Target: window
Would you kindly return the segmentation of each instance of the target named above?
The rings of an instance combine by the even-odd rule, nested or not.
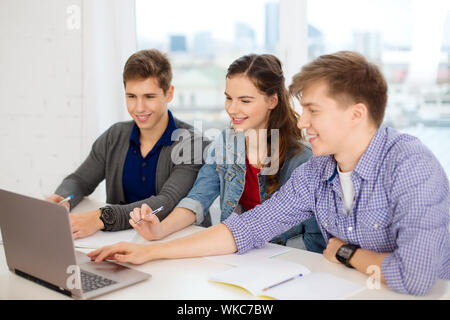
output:
[[[226,71],[230,63],[240,56],[250,53],[273,53],[283,61],[288,85],[292,75],[300,70],[302,64],[322,54],[345,50],[356,50],[381,67],[389,83],[389,98],[385,124],[419,137],[435,154],[450,177],[450,38],[450,2],[446,0],[377,0],[312,0],[274,0],[219,1],[197,0],[188,1],[170,0],[156,3],[143,0],[136,0],[138,49],[156,48],[169,53],[174,69],[175,98],[171,108],[175,115],[191,123],[201,119],[204,128],[224,128],[230,123],[224,108],[224,91]]]
[[[356,50],[380,66],[389,84],[389,99],[385,119],[385,124],[420,138],[435,154],[450,177],[450,3],[446,1],[404,0],[391,1],[387,0],[345,0],[341,1],[325,0],[308,1],[308,61],[322,54],[343,50]]]
[[[156,48],[169,54],[173,67],[175,93],[173,102],[170,107],[175,115],[192,124],[196,120],[202,120],[203,129],[212,128],[225,128],[229,123],[229,118],[224,109],[225,101],[224,93],[226,71],[231,62],[243,55],[251,53],[275,52],[278,44],[278,1],[248,0],[244,1],[236,0],[221,1],[195,0],[188,1],[170,0],[159,2],[136,0],[136,15],[138,43],[138,49]]]

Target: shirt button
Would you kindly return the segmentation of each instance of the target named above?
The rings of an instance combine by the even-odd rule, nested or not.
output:
[[[328,223],[324,222],[326,223],[323,224],[326,229],[328,227]]]
[[[353,229],[353,227],[348,227],[348,231],[351,232]]]
[[[148,164],[146,162],[142,162],[142,167],[144,167]]]
[[[378,229],[379,225],[377,223],[375,224],[374,225],[374,229]]]
[[[141,180],[143,181],[141,182],[145,182],[146,181],[146,177],[144,175]]]
[[[135,150],[133,150],[133,153],[136,154],[138,152]]]

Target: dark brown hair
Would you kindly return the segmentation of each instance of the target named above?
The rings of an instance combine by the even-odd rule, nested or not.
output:
[[[387,102],[387,83],[381,71],[375,64],[368,62],[364,56],[356,52],[348,51],[341,51],[336,53],[322,56],[303,66],[300,73],[296,74],[293,78],[293,82],[289,88],[290,92],[300,100],[302,91],[309,85],[323,80],[327,83],[329,96],[341,102],[364,103],[368,109],[369,115],[378,128],[383,121]]]
[[[172,76],[172,70],[171,65],[166,55],[159,51],[154,49],[150,50],[142,50],[135,53],[129,57],[124,67],[123,76],[124,87],[126,85],[126,81],[131,80],[144,80],[151,77],[156,77],[160,88],[164,91],[164,95],[171,86]]]
[[[268,137],[267,135],[268,150],[270,150],[270,145],[271,137],[270,135],[271,129],[279,129],[279,168],[281,168],[287,157],[288,151],[293,148],[297,149],[299,153],[303,147],[300,141],[303,140],[302,131],[296,127],[298,115],[292,107],[289,93],[285,86],[285,79],[283,74],[281,62],[275,56],[268,54],[251,54],[242,57],[236,60],[228,67],[227,78],[240,74],[247,76],[253,83],[257,89],[268,97],[277,94],[278,98],[278,105],[270,112],[268,124]],[[266,176],[266,192],[270,194],[276,191],[279,186],[279,179],[280,169],[276,174]]]

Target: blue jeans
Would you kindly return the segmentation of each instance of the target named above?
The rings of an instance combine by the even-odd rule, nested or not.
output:
[[[298,241],[299,245],[292,245],[302,250],[301,244],[303,241],[306,250],[318,253],[322,253],[326,247],[325,241],[319,228],[315,216],[306,220],[302,223],[292,228],[283,234],[278,236],[271,240],[272,244],[273,243],[284,245],[291,243],[292,244],[296,243],[296,239],[302,241]]]

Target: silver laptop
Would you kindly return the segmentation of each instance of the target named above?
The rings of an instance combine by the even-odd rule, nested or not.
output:
[[[54,290],[77,299],[89,299],[150,278],[151,275],[111,262],[105,261],[99,264],[94,263],[83,253],[75,251],[68,211],[64,206],[33,198],[0,189],[0,225],[5,253],[9,269],[18,275]]]

